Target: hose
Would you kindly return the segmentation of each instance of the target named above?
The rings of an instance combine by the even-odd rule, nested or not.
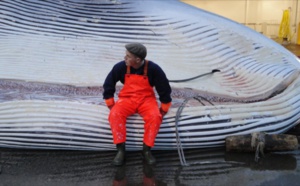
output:
[[[176,139],[178,153],[181,165],[184,166],[188,166],[189,164],[187,163],[185,158],[183,149],[179,134],[178,125],[179,119],[184,108],[186,104],[190,99],[194,99],[201,103],[204,107],[206,105],[200,100],[202,99],[213,105],[210,101],[200,96],[195,96],[197,97],[189,97],[184,100],[179,107],[176,113],[175,123]],[[192,80],[208,75],[212,74],[216,72],[220,72],[220,70],[218,69],[213,69],[211,72],[202,74],[191,78],[179,80],[169,80],[169,82],[178,83],[184,82]]]
[[[196,79],[204,76],[212,74],[216,72],[220,72],[220,70],[218,69],[213,69],[212,71],[207,73],[201,74],[197,76],[191,78],[179,80],[169,80],[169,82],[175,83],[179,83],[188,81]]]

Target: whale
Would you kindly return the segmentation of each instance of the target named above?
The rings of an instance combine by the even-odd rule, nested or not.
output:
[[[114,64],[125,59],[125,44],[133,42],[143,43],[147,48],[148,53],[146,58],[156,63],[164,70],[172,88],[172,106],[164,118],[153,149],[160,150],[190,149],[220,147],[224,146],[226,137],[261,132],[272,134],[284,133],[299,123],[300,109],[300,66],[298,57],[274,41],[244,25],[210,12],[197,8],[176,0],[155,1],[151,0],[57,0],[45,1],[41,0],[1,0],[0,6],[0,148],[74,150],[115,150],[108,118],[109,112],[102,97],[104,80]],[[129,117],[126,124],[127,130],[126,149],[134,151],[142,148],[144,123],[141,117],[136,114]],[[115,100],[122,85],[118,83]]]

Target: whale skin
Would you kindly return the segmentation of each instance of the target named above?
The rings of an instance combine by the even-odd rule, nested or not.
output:
[[[300,96],[299,59],[283,47],[265,36],[245,26],[220,16],[188,5],[176,0],[155,1],[151,0],[43,0],[1,0],[0,8],[0,147],[16,148],[76,150],[113,150],[112,136],[108,119],[109,110],[105,105],[102,96],[104,79],[115,63],[124,59],[125,51],[124,45],[130,42],[139,42],[145,44],[148,50],[147,58],[160,65],[171,82],[173,103],[168,114],[164,118],[153,149],[170,150],[178,148],[178,144],[184,149],[216,147],[223,146],[227,136],[264,132],[271,134],[283,133],[299,123],[300,109]],[[142,148],[143,130],[143,120],[138,114],[128,117],[126,149],[131,150],[138,150]],[[122,85],[118,84],[115,100]],[[183,80],[201,75],[203,76],[186,81]]]

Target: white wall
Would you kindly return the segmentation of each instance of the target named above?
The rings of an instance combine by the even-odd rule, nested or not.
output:
[[[245,25],[257,31],[262,33],[268,37],[275,39],[279,38],[278,37],[279,29],[281,21],[282,21],[283,11],[290,8],[290,28],[292,37],[290,43],[297,43],[297,39],[300,40],[297,35],[299,20],[299,0],[180,0],[183,2],[228,18]]]

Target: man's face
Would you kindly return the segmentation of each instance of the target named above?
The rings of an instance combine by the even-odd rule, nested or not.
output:
[[[141,62],[140,58],[137,57],[133,54],[126,50],[126,54],[124,58],[126,65],[129,66],[135,67],[139,66],[140,60]]]

